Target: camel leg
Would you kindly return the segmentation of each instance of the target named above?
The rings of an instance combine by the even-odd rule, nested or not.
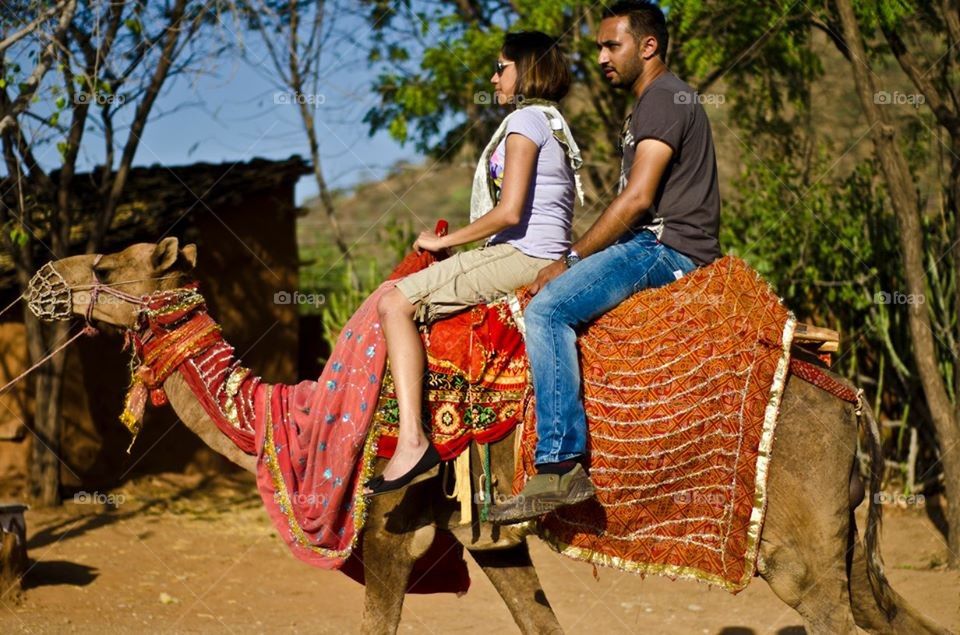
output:
[[[804,618],[809,633],[851,633],[856,629],[849,598],[846,551],[848,542],[850,489],[849,478],[855,453],[856,425],[851,408],[801,380],[791,377],[788,381],[781,407],[781,416],[774,442],[768,480],[769,502],[761,539],[758,570],[779,598],[792,607]]]
[[[859,538],[855,524],[851,513],[850,542],[849,585],[853,615],[858,626],[872,633],[911,634],[946,634],[950,632],[937,625],[918,612],[901,596],[892,589],[885,578],[881,579],[884,595],[892,600],[896,607],[893,617],[889,621],[881,609],[874,594],[868,578],[866,552]]]
[[[365,582],[365,604],[361,632],[368,634],[395,634],[400,621],[406,590],[416,560],[426,552],[433,541],[436,530],[428,516],[428,482],[410,487],[402,491],[371,498],[367,521],[362,535],[363,545],[362,552]],[[379,469],[385,461],[380,460]]]
[[[844,544],[833,532],[822,532],[818,535],[810,537],[811,543],[807,546],[793,540],[783,540],[761,541],[762,565],[759,572],[778,597],[802,616],[811,635],[855,632],[855,622],[850,603],[843,548],[837,546]]]
[[[524,540],[521,544],[507,549],[479,551],[470,551],[471,555],[487,576],[506,604],[517,625],[523,634],[544,633],[563,633],[562,629],[542,588],[536,571],[530,558],[527,542]]]
[[[361,632],[365,634],[395,634],[400,621],[406,589],[416,559],[409,555],[408,544],[410,540],[409,534],[397,534],[388,532],[380,528],[374,529],[368,526],[363,533],[363,559],[365,583],[365,603]]]

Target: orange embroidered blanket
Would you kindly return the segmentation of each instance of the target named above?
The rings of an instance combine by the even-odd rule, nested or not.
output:
[[[506,301],[499,301],[482,305],[433,323],[424,339],[428,371],[424,399],[424,414],[429,417],[431,439],[445,461],[455,458],[472,442],[485,443],[496,442],[511,432],[522,419],[523,401],[528,389],[528,368],[523,341]],[[377,448],[379,456],[389,458],[395,450],[399,429],[398,407],[392,377],[387,368],[374,420],[380,432]]]
[[[767,283],[742,260],[727,256],[666,287],[639,293],[590,325],[578,339],[590,443],[590,472],[598,498],[551,514],[536,529],[552,547],[573,558],[643,574],[654,573],[701,580],[738,593],[754,574],[760,532],[767,501],[765,486],[779,404],[788,369],[794,319]],[[525,405],[520,464],[514,488],[517,492],[532,469],[536,438],[533,404]],[[521,306],[530,299],[520,295]]]

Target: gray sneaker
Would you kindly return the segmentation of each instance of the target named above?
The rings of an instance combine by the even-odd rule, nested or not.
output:
[[[558,508],[579,503],[594,497],[595,489],[582,466],[578,464],[564,475],[548,474],[537,474],[530,478],[521,492],[517,495],[491,508],[488,517],[491,522],[499,524],[513,524],[537,518]]]

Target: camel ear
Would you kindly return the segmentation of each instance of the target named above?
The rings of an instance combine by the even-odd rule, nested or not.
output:
[[[180,251],[180,255],[182,262],[186,263],[188,270],[191,270],[196,266],[197,252],[196,244],[191,243],[184,246]]]
[[[156,246],[152,255],[151,262],[155,271],[165,271],[169,269],[173,266],[177,259],[179,251],[179,243],[177,237],[168,237],[161,240]]]

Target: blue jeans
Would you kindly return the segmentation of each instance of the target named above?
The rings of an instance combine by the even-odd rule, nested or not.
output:
[[[695,263],[688,257],[659,242],[650,230],[642,230],[636,233],[630,232],[613,245],[585,259],[547,284],[533,299],[524,312],[527,352],[530,363],[535,393],[538,442],[535,457],[536,464],[559,462],[586,454],[587,446],[587,425],[581,395],[581,379],[576,344],[576,329],[618,305],[633,294],[644,289],[664,286],[696,268]]]

